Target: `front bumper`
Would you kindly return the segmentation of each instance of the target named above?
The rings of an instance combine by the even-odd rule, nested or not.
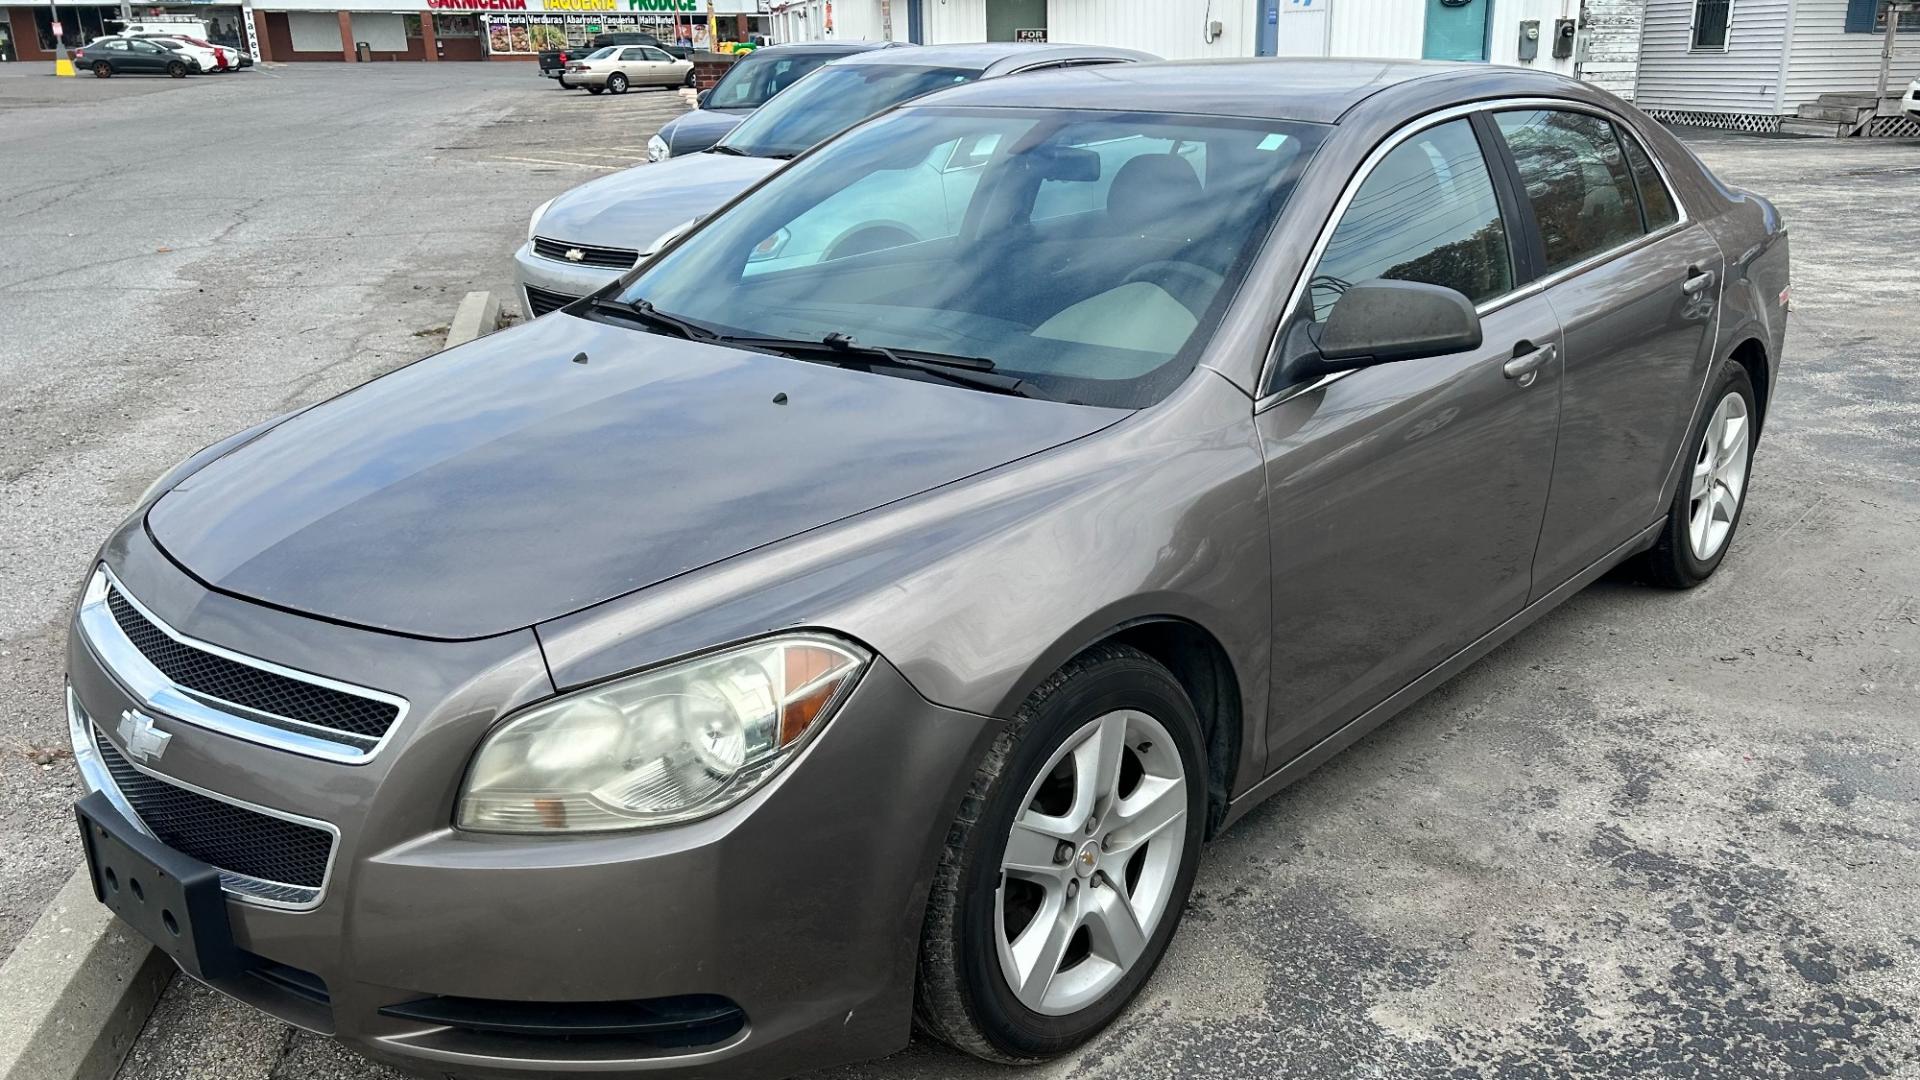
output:
[[[826,729],[786,771],[744,803],[707,820],[655,831],[580,837],[508,837],[458,832],[449,826],[465,765],[481,736],[508,712],[553,692],[531,630],[470,642],[420,642],[306,619],[208,591],[173,567],[136,528],[122,531],[106,554],[127,590],[178,632],[252,657],[391,691],[411,703],[387,744],[363,765],[323,761],[214,732],[147,708],[104,666],[76,626],[67,659],[73,699],[115,749],[128,749],[111,719],[141,708],[169,738],[164,753],[143,766],[159,779],[272,811],[327,823],[339,833],[323,890],[310,910],[276,909],[230,892],[227,907],[235,941],[260,967],[211,984],[297,1026],[337,1037],[376,1059],[430,1074],[509,1078],[565,1074],[770,1077],[888,1053],[906,1044],[922,907],[936,856],[992,721],[930,705],[879,659]],[[744,1011],[746,1025],[709,1044],[662,1046],[638,1040],[541,1038],[383,1014],[381,1010],[441,999],[565,1003],[679,999],[717,995]]]
[[[532,243],[528,240],[515,252],[516,282],[522,293],[521,300],[532,305],[525,293],[528,287],[571,299],[587,296],[616,281],[625,271],[608,268],[576,265],[538,256],[533,251]],[[534,308],[530,305],[526,310],[531,314]]]

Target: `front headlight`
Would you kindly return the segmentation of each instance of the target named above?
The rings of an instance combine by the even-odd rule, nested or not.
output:
[[[540,204],[533,212],[528,224],[526,240],[531,241],[534,237],[538,223],[544,214],[555,200],[557,196]]]
[[[670,145],[658,133],[650,137],[646,145],[648,159],[651,163],[669,159],[672,155]]]
[[[457,826],[466,830],[514,833],[590,832],[665,825],[704,817],[739,802],[771,777],[828,719],[865,668],[870,654],[849,643],[819,634],[791,634],[744,645],[575,693],[527,710],[490,733],[473,760],[458,807]]]

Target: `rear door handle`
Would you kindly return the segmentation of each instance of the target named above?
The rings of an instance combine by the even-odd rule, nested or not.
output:
[[[1524,353],[1517,354],[1507,361],[1503,367],[1503,372],[1506,378],[1519,381],[1522,386],[1531,385],[1538,371],[1552,362],[1557,355],[1557,346],[1549,344]]]
[[[1696,267],[1682,285],[1683,292],[1691,295],[1700,293],[1710,287],[1716,279],[1715,273],[1710,270],[1700,270]]]

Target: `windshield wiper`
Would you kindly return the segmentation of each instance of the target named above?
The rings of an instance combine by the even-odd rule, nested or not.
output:
[[[752,156],[745,150],[723,143],[719,143],[707,148],[707,152],[717,154],[736,156]]]
[[[694,341],[711,342],[720,339],[716,332],[699,324],[660,310],[648,301],[642,299],[631,302],[610,297],[603,297],[592,300],[594,309],[610,312],[619,317],[634,319],[657,331],[665,331]]]
[[[913,350],[901,350],[859,343],[845,333],[833,332],[820,339],[743,338],[723,337],[719,340],[726,345],[789,353],[803,353],[829,360],[839,357],[869,366],[878,364],[929,373],[953,383],[987,391],[1027,397],[1038,396],[1026,382],[1018,377],[995,373],[993,361],[987,359]]]

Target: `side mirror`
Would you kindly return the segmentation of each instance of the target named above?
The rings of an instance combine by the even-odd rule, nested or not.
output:
[[[1335,303],[1315,341],[1316,349],[1300,358],[1299,377],[1309,377],[1406,360],[1456,353],[1480,347],[1483,333],[1474,305],[1464,294],[1449,288],[1424,283],[1378,279],[1349,287]]]
[[[703,109],[707,107],[712,94],[712,89],[700,91],[696,98],[697,107]]]

